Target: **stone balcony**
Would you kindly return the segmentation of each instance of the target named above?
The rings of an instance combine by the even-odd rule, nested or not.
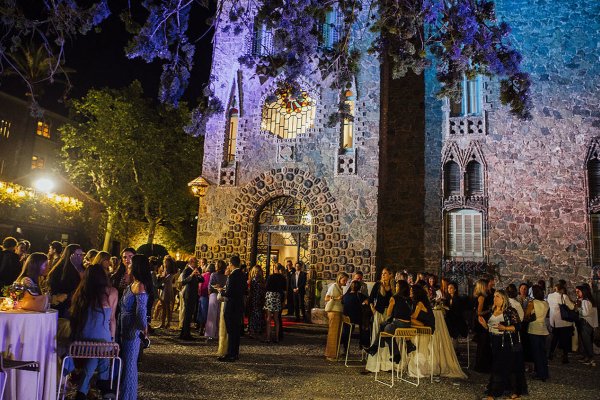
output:
[[[473,195],[464,196],[462,195],[451,195],[445,198],[443,202],[443,207],[445,210],[454,209],[464,208],[480,210],[484,210],[487,206],[487,197],[482,194],[475,194]]]
[[[487,131],[484,116],[480,115],[478,116],[471,116],[449,117],[448,120],[448,132],[449,136],[456,136],[483,135],[487,134]]]

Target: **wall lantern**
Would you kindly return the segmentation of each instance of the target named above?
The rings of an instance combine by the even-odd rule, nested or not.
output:
[[[201,198],[202,198],[206,195],[206,191],[209,186],[210,186],[208,181],[201,176],[197,178],[196,178],[190,182],[188,184],[194,196]]]

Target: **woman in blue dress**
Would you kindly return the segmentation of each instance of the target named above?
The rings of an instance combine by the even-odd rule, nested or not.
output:
[[[116,289],[110,286],[108,275],[101,264],[94,264],[85,271],[81,282],[73,296],[70,312],[70,323],[73,340],[112,342],[114,337],[116,328],[115,313],[118,300],[118,293]],[[97,385],[104,395],[112,391],[109,385],[109,359],[87,359],[83,371],[83,376],[79,384],[76,399],[85,399],[89,390],[90,382],[95,370],[98,369],[99,375]]]
[[[125,288],[120,304],[120,322],[121,356],[123,360],[123,371],[121,387],[121,394],[120,398],[124,400],[137,400],[138,377],[137,362],[140,349],[141,336],[147,336],[147,318],[146,320],[148,294],[146,292],[146,283],[142,281],[145,275],[143,271],[147,270],[149,266],[147,258],[143,255],[133,255],[131,266],[131,275],[133,278],[133,282]]]

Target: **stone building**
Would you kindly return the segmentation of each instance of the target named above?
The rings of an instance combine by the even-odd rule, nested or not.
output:
[[[372,280],[382,266],[438,272],[446,260],[477,262],[496,265],[501,276],[514,280],[562,277],[574,281],[589,277],[591,264],[600,260],[600,200],[600,151],[596,137],[600,135],[600,74],[598,41],[600,29],[600,3],[584,0],[575,9],[564,3],[539,0],[498,1],[498,17],[512,25],[514,43],[524,56],[525,70],[532,74],[534,108],[532,121],[520,121],[499,104],[497,81],[484,77],[464,81],[462,102],[455,104],[434,97],[439,87],[434,71],[392,80],[389,66],[364,52],[353,87],[345,92],[329,89],[329,83],[318,76],[305,76],[299,81],[304,92],[296,97],[276,86],[285,76],[265,80],[237,61],[239,57],[269,50],[269,31],[256,25],[239,36],[228,30],[215,32],[211,87],[224,106],[224,112],[211,117],[207,124],[202,176],[208,185],[200,199],[197,239],[197,256],[220,259],[236,253],[251,264],[300,259],[315,267],[320,277],[330,280],[337,271],[362,271]],[[348,102],[355,119],[331,128],[326,126],[327,115],[336,111],[340,100]],[[374,37],[365,27],[367,6],[355,27],[354,45],[366,51]]]

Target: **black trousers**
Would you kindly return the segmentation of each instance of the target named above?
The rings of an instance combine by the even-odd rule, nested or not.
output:
[[[195,309],[195,305],[199,302],[197,298],[190,298],[188,299],[184,299],[185,304],[184,309],[184,318],[182,322],[182,327],[180,336],[185,337],[190,336],[190,327]]]
[[[293,293],[294,312],[296,319],[300,319],[300,318],[304,319],[305,315],[305,305],[304,294],[299,292],[297,293]]]
[[[228,348],[227,357],[234,358],[239,358],[239,351],[241,331],[242,324],[241,319],[244,313],[235,313],[232,315],[225,315],[225,320],[226,328],[228,335]]]

